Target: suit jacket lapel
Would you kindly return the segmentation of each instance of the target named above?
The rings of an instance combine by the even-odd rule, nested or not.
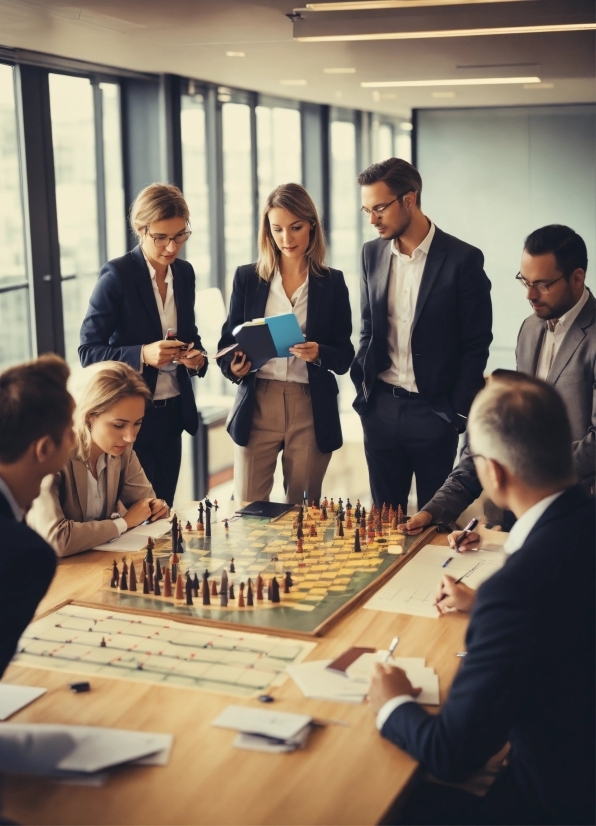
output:
[[[516,367],[518,371],[535,377],[538,365],[538,361],[542,346],[546,329],[544,322],[535,317],[531,317],[524,324],[522,334],[518,343],[517,354],[517,362]]]
[[[589,299],[565,336],[561,345],[555,357],[548,376],[549,383],[555,384],[567,364],[586,335],[585,329],[593,324],[595,315],[594,304]]]
[[[156,331],[156,340],[162,339],[163,335],[162,327],[149,272],[144,256],[139,245],[130,252],[135,265],[135,282],[143,304]]]
[[[256,284],[252,298],[251,304],[252,306],[252,317],[245,320],[252,320],[255,318],[263,318],[265,313],[266,306],[270,288],[270,283],[265,282],[256,275]]]
[[[392,253],[391,248],[394,241],[388,241],[381,248],[374,273],[374,279],[372,286],[371,306],[377,309],[377,325],[379,329],[379,339],[385,341],[387,334],[388,300],[388,295],[392,263]],[[369,277],[369,292],[370,290],[370,275]]]
[[[108,455],[106,469],[106,509],[105,518],[109,518],[114,510],[117,501],[118,489],[121,467],[121,459]]]
[[[88,471],[87,468],[83,462],[73,458],[70,463],[72,470],[74,485],[79,502],[79,505],[83,519],[85,517],[87,509],[87,500],[88,486],[87,475]]]
[[[446,254],[446,247],[444,233],[437,227],[435,227],[435,234],[430,246],[420,285],[412,328],[414,328],[420,316],[425,303],[429,296],[433,286],[438,276]]]
[[[325,300],[330,284],[330,278],[327,276],[315,276],[309,274],[307,311],[306,330],[306,339],[312,341],[317,341],[317,325],[319,312],[321,305]]]

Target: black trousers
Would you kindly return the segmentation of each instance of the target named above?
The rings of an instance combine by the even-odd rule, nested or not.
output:
[[[363,427],[365,452],[368,468],[373,502],[380,507],[384,503],[395,506],[401,505],[405,514],[413,475],[416,479],[419,510],[434,496],[452,470],[457,448],[458,434],[453,426],[434,412],[426,401],[418,394],[405,398],[394,396],[386,390],[391,386],[377,382],[368,404],[369,409],[361,418]]]
[[[176,396],[167,406],[148,406],[147,410],[134,447],[140,462],[155,491],[157,498],[163,499],[172,507],[180,469],[182,445],[181,435],[184,428],[180,396]]]

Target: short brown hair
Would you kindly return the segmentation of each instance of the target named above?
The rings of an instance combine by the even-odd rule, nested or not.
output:
[[[66,385],[70,371],[65,361],[57,355],[47,353],[36,360],[10,368],[0,374],[0,463],[9,464],[16,462],[27,450],[31,444],[44,436],[50,436],[56,445],[60,445],[65,431],[71,421],[73,402]]]
[[[358,176],[357,181],[360,186],[368,186],[380,181],[384,182],[393,193],[398,197],[412,191],[416,193],[416,201],[419,206],[421,201],[422,180],[418,170],[405,160],[397,158],[391,158],[381,162],[372,164]]]
[[[182,218],[188,223],[190,215],[188,205],[180,189],[174,185],[159,183],[153,183],[145,188],[138,194],[130,208],[129,219],[132,231],[140,238],[142,230],[147,228],[153,222],[177,217]]]
[[[279,186],[270,193],[262,210],[258,238],[259,255],[257,263],[257,272],[262,280],[269,282],[279,264],[280,252],[273,237],[268,217],[270,210],[274,208],[283,208],[294,215],[299,219],[312,225],[309,246],[304,252],[310,275],[322,276],[328,269],[325,263],[326,246],[323,228],[315,205],[306,189],[298,183],[287,183]]]

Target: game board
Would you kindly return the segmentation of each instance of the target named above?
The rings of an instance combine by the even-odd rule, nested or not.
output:
[[[284,682],[286,666],[301,662],[317,643],[185,624],[171,617],[154,617],[98,609],[67,603],[29,625],[19,642],[13,663],[39,668],[206,690],[246,697],[254,696]]]
[[[434,527],[415,537],[404,537],[383,514],[382,536],[369,525],[360,538],[360,551],[354,551],[355,527],[347,528],[352,520],[344,511],[343,527],[344,537],[336,536],[338,530],[337,511],[329,511],[324,519],[323,509],[306,508],[304,512],[302,550],[297,547],[296,509],[275,522],[256,517],[229,517],[226,521],[214,508],[210,515],[212,537],[196,531],[183,531],[184,548],[176,573],[183,573],[177,599],[172,581],[172,596],[165,596],[162,581],[159,596],[155,595],[152,581],[151,593],[143,594],[140,582],[135,592],[121,589],[120,561],[116,577],[111,569],[104,569],[100,590],[91,602],[136,611],[174,614],[180,618],[232,628],[252,628],[280,634],[304,636],[322,635],[333,623],[375,591],[405,560],[407,554],[427,543]],[[164,571],[169,565],[172,540],[168,537],[157,541],[153,550],[154,565]],[[184,509],[178,514],[182,527],[188,522],[196,528],[197,511]],[[138,581],[143,563],[143,553],[126,556],[126,566],[134,565]],[[222,605],[221,584],[224,571],[230,585],[234,584],[234,596],[228,593],[227,605]],[[275,577],[280,601],[266,597]],[[263,599],[257,599],[257,581],[260,574],[264,585]],[[187,573],[196,586],[190,594],[191,604],[187,604],[188,584]],[[288,594],[283,592],[288,571],[293,582]],[[203,604],[204,581],[210,591],[208,605]],[[253,606],[248,597],[250,580]],[[313,526],[318,535],[310,536]]]

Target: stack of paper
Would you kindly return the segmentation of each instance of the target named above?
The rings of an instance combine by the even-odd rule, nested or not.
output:
[[[305,746],[310,734],[312,720],[309,716],[284,712],[278,712],[233,705],[227,707],[211,724],[216,727],[231,729],[239,732],[233,743],[233,747],[272,753],[288,753]]]
[[[153,523],[144,524],[140,525],[109,541],[96,546],[94,550],[114,552],[134,553],[143,550],[147,544],[148,538],[156,539],[166,534],[171,531],[172,525],[170,519],[160,519]]]
[[[346,669],[346,676],[326,668],[333,661],[329,660],[310,661],[289,666],[286,670],[306,697],[341,702],[361,703],[367,695],[373,663],[378,661],[384,662],[387,655],[387,651],[379,651],[373,654],[364,654]],[[439,686],[438,677],[432,668],[426,667],[424,658],[395,657],[389,660],[388,664],[402,668],[406,673],[412,685],[424,689],[416,701],[422,704],[439,705]]]

